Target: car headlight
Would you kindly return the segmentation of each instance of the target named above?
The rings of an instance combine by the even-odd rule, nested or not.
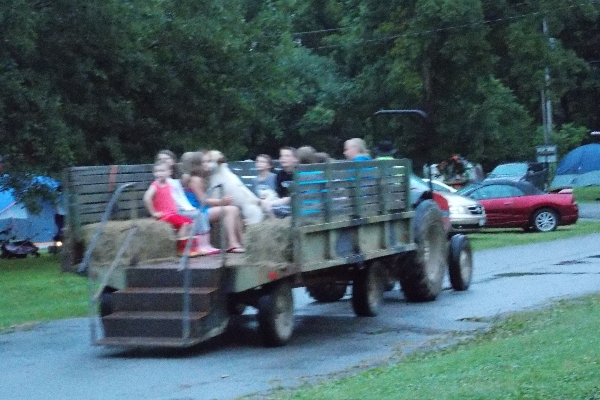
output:
[[[449,209],[450,213],[453,214],[468,214],[469,212],[467,207],[463,206],[450,206]]]

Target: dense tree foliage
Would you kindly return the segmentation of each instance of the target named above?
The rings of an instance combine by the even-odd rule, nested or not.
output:
[[[543,144],[540,93],[546,87],[553,104],[554,134],[550,139],[564,152],[588,139],[586,132],[600,129],[600,5],[597,1],[531,0],[266,0],[261,2],[245,0],[106,0],[101,2],[76,0],[12,0],[0,3],[0,146],[5,172],[54,173],[69,165],[148,162],[161,147],[179,152],[202,148],[219,148],[232,159],[248,158],[264,152],[276,155],[279,146],[308,144],[339,157],[343,140],[353,136],[364,137],[370,144],[387,137],[417,164],[459,154],[489,166],[501,161],[534,158],[535,145]],[[429,114],[432,129],[418,119],[402,116],[373,117],[376,110],[390,108],[421,108]]]

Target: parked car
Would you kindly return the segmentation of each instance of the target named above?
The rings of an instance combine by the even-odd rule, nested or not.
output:
[[[536,187],[542,191],[546,188],[548,176],[548,169],[545,163],[531,162],[515,162],[513,163],[506,163],[496,166],[486,177],[485,181],[496,179],[508,179],[516,181],[524,181],[532,183]]]
[[[440,192],[454,193],[458,191],[454,187],[450,186],[443,182],[438,180],[433,179],[431,182],[433,189],[434,190]],[[426,183],[429,184],[429,180],[430,179],[426,178],[421,179]]]
[[[504,179],[496,179],[487,181],[459,191],[459,193],[479,201],[485,207],[487,219],[485,227],[497,228],[516,227],[528,231],[532,229],[541,232],[546,232],[556,230],[557,226],[575,224],[578,219],[578,206],[571,189],[559,189],[546,193],[537,188],[529,182],[515,181]]]
[[[432,183],[434,192],[438,193],[446,199],[448,203],[450,224],[450,229],[449,233],[458,233],[473,232],[482,228],[486,221],[486,213],[484,208],[481,203],[468,197],[458,194],[454,188],[445,189],[443,183],[437,185],[435,179]],[[410,180],[411,184],[411,199],[417,195],[424,192],[430,190],[428,181],[417,176],[413,175]]]

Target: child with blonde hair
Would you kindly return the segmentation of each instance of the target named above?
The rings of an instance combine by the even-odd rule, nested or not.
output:
[[[187,241],[191,231],[193,220],[188,217],[178,214],[177,207],[172,195],[171,185],[167,181],[170,175],[170,167],[163,161],[159,161],[154,165],[153,174],[155,179],[150,185],[144,194],[143,199],[145,206],[152,217],[170,224],[177,230],[177,251],[179,255],[183,255]],[[191,257],[199,255],[193,248],[189,255]]]

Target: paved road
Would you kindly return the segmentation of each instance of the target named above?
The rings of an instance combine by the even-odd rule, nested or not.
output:
[[[444,291],[436,302],[421,304],[407,304],[398,291],[388,293],[381,315],[375,318],[355,318],[348,298],[334,304],[316,305],[299,289],[294,292],[298,327],[289,346],[272,349],[262,348],[256,335],[252,315],[244,315],[234,323],[227,335],[187,352],[147,351],[123,351],[90,346],[87,319],[73,319],[41,324],[26,330],[0,335],[0,399],[112,399],[116,398],[149,399],[229,399],[254,393],[264,393],[275,387],[289,387],[337,374],[351,373],[362,367],[384,363],[415,350],[487,327],[493,319],[504,313],[541,306],[555,299],[600,291],[600,233],[592,235],[554,242],[483,251],[475,253],[476,268],[473,285],[468,292]]]
[[[579,204],[579,212],[580,218],[585,219],[600,219],[600,201],[593,203],[585,203]]]

